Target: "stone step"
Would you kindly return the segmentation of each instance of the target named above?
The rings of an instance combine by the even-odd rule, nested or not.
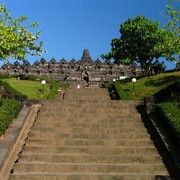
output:
[[[90,139],[83,140],[85,139],[76,140],[72,139],[74,140],[67,139],[57,140],[37,139],[28,139],[26,142],[26,146],[50,146],[54,147],[69,146],[100,146],[109,147],[110,143],[111,145],[111,147],[154,147],[154,144],[149,140],[88,140]]]
[[[79,100],[94,100],[98,99],[99,101],[103,101],[111,99],[109,98],[111,97],[101,96],[96,95],[98,96],[78,96],[77,98],[75,93],[74,96],[65,96],[64,100],[65,99],[66,100],[70,100],[74,99]]]
[[[65,100],[71,99],[70,100],[74,99],[77,100],[82,100],[80,99],[85,100],[90,100],[88,99],[92,100],[91,99],[97,100],[95,99],[102,100],[110,100],[110,98],[109,94],[105,93],[101,93],[100,95],[100,93],[96,93],[96,94],[92,92],[93,93],[82,93],[74,92],[71,94],[66,93],[64,97]]]
[[[136,132],[140,131],[146,133],[147,131],[144,127],[143,125],[132,126],[131,124],[127,124],[127,126],[117,126],[117,124],[115,123],[104,124],[88,123],[62,123],[56,126],[52,127],[45,126],[47,127],[40,126],[35,124],[32,129],[31,132],[46,132],[50,133],[55,132],[53,133],[69,132],[73,133],[74,131],[78,133],[78,132],[76,129],[80,130],[81,129],[77,127],[83,127],[82,131],[78,131],[81,132],[82,134],[82,132],[87,134],[88,133],[93,133],[91,132],[98,133],[96,132],[103,134],[103,133],[114,134],[119,134],[123,133]]]
[[[98,116],[97,117],[102,119],[110,117],[115,118],[127,118],[132,119],[140,116],[136,111],[126,110],[116,110],[118,111],[112,110],[107,110],[107,111],[100,109],[101,110],[96,109],[95,111],[90,109],[88,110],[83,111],[83,110],[66,110],[60,109],[62,110],[57,111],[59,110],[53,112],[49,111],[41,111],[38,113],[38,117],[44,116],[45,118],[48,117],[73,117],[75,116],[77,118],[94,117]]]
[[[139,105],[143,105],[143,101],[132,101],[124,100],[120,101],[112,100],[104,100],[106,101],[99,100],[95,100],[89,99],[91,100],[60,100],[62,101],[52,100],[47,101],[45,100],[41,100],[40,103],[44,106],[42,107],[47,107],[52,108],[54,103],[54,105],[57,105],[53,107],[61,108],[62,107],[75,107],[73,108],[80,107],[86,107],[92,105],[96,106],[97,107],[107,108],[111,107],[116,108],[123,108],[129,106],[129,108],[137,107]]]
[[[54,112],[54,113],[46,111],[44,112],[40,112],[38,113],[38,117],[43,117],[45,118],[50,117],[54,118],[58,117],[59,118],[64,117],[62,118],[66,117],[77,118],[90,118],[95,117],[99,119],[116,118],[121,118],[136,119],[136,115],[139,119],[139,114],[136,112],[130,111],[128,110],[123,112],[119,112],[113,113],[115,112],[111,112],[105,111],[107,112],[99,111],[95,113],[89,113],[81,112],[73,110],[74,111],[67,111],[63,112],[59,111]]]
[[[73,97],[73,94],[88,95],[104,95],[108,96],[109,94],[108,90],[106,89],[99,89],[93,88],[95,89],[92,88],[90,89],[75,89],[67,91],[66,95],[67,94],[68,95],[72,95]]]
[[[65,100],[73,100],[71,99],[78,100],[93,100],[91,99],[96,100],[96,99],[99,100],[109,100],[111,99],[109,95],[109,94],[104,93],[98,94],[100,93],[94,94],[96,93],[90,93],[84,94],[86,93],[81,94],[83,93],[78,93],[68,94],[66,93],[64,97]]]
[[[41,118],[38,118],[35,123],[34,121],[33,129],[37,129],[39,128],[43,129],[47,128],[47,130],[50,130],[54,128],[56,130],[65,128],[69,128],[69,130],[73,128],[84,128],[88,130],[89,129],[91,130],[92,128],[96,130],[99,129],[99,130],[103,128],[106,132],[107,127],[108,128],[115,130],[123,131],[123,129],[145,129],[144,125],[138,118],[134,119],[127,120],[115,119],[117,118],[111,119],[112,118],[105,119],[99,118],[101,119],[95,118],[94,119],[88,118],[81,118],[77,119],[72,117],[59,117],[59,119],[49,118],[45,119]]]
[[[40,117],[35,121],[33,127],[40,127],[45,128],[45,127],[63,128],[72,128],[70,129],[78,128],[83,130],[83,128],[86,129],[90,128],[92,130],[93,127],[95,130],[103,128],[104,128],[106,132],[106,128],[120,129],[128,127],[127,128],[127,129],[133,127],[136,129],[137,128],[146,128],[143,126],[145,126],[143,122],[139,118],[129,119],[127,117],[127,121],[121,118],[117,119],[118,118],[103,118],[105,119],[99,118],[86,117],[84,118],[69,117],[65,117],[61,116],[63,117],[57,117],[53,118],[49,117],[46,118]]]
[[[105,128],[106,131],[106,128],[121,129],[125,128],[126,129],[130,129],[135,128],[133,129],[141,128],[139,129],[144,128],[144,125],[140,120],[136,119],[130,120],[127,122],[127,126],[125,126],[126,121],[125,123],[123,120],[121,122],[120,119],[116,120],[117,119],[112,120],[110,119],[106,119],[102,120],[101,118],[89,117],[86,118],[66,117],[64,121],[62,119],[62,117],[58,119],[51,118],[53,119],[48,118],[43,120],[44,119],[39,119],[34,123],[34,127],[40,127],[40,124],[44,124],[45,125],[41,126],[42,128],[46,127],[49,128],[53,127],[58,129],[59,128],[88,128],[86,129],[91,128],[89,129],[96,128]],[[134,128],[133,126],[134,124]],[[94,119],[91,119],[92,118]]]
[[[80,97],[101,97],[99,98],[103,97],[107,99],[111,99],[110,98],[109,92],[102,92],[104,91],[100,92],[92,92],[94,91],[90,92],[84,91],[85,92],[81,91],[74,91],[70,93],[66,92],[65,95],[65,99],[71,98],[78,99]]]
[[[100,92],[88,92],[90,93],[85,92],[81,93],[83,92],[72,92],[71,94],[69,93],[65,93],[64,99],[76,99],[80,100],[78,99],[83,98],[86,100],[87,97],[91,97],[92,100],[92,98],[95,99],[103,99],[110,100],[110,98],[109,93],[104,92],[98,93]]]
[[[59,111],[63,112],[75,110],[81,112],[87,112],[85,111],[90,112],[88,111],[99,112],[99,111],[102,112],[106,110],[106,109],[111,112],[111,111],[118,112],[137,112],[137,109],[134,107],[129,107],[127,104],[125,107],[125,105],[121,107],[122,106],[117,106],[116,108],[111,106],[107,107],[103,107],[99,104],[100,105],[92,103],[91,104],[81,105],[78,104],[74,105],[70,106],[72,105],[62,105],[52,106],[48,106],[48,107],[43,105],[41,109],[40,108],[40,112],[54,112],[52,113]],[[73,107],[74,106],[76,107]]]
[[[86,174],[80,173],[76,174],[78,173],[58,174],[59,173],[54,174],[36,173],[27,173],[25,174],[17,173],[10,176],[10,180],[125,180],[123,179],[130,180],[151,180],[160,179],[171,180],[171,177],[167,175],[146,174],[133,173],[133,174],[126,173],[122,174],[108,173],[100,173],[92,174],[84,173]]]
[[[110,113],[106,114],[96,113],[95,114],[75,113],[70,112],[64,113],[57,112],[53,114],[54,113],[50,113],[46,112],[48,113],[39,113],[38,116],[38,121],[55,121],[59,120],[63,121],[63,119],[66,123],[67,119],[75,119],[80,121],[86,119],[90,121],[90,122],[93,121],[108,120],[113,121],[111,120],[122,121],[137,121],[142,122],[142,121],[139,116],[139,114],[128,113],[128,114],[121,113],[115,114]]]
[[[127,100],[119,101],[105,100],[107,101],[90,100],[65,100],[61,101],[55,100],[45,100],[41,102],[43,106],[43,107],[52,108],[70,107],[76,108],[77,107],[84,107],[89,106],[93,104],[93,106],[104,108],[112,107],[115,108],[124,108],[128,106],[128,108],[131,108],[136,107],[140,104],[144,105],[142,101],[131,101]]]
[[[68,89],[70,90],[66,91],[66,94],[65,92],[66,96],[67,96],[82,95],[80,96],[85,95],[85,96],[88,95],[96,95],[103,96],[101,95],[108,96],[109,96],[109,93],[107,89],[103,89],[93,88],[87,89],[87,88],[85,89]]]
[[[135,164],[159,164],[163,162],[159,156],[160,155],[152,155],[146,156],[140,155],[142,156],[134,155],[126,155],[128,156],[116,155],[113,156],[109,155],[98,155],[100,156],[95,155],[91,156],[87,155],[65,155],[51,154],[53,155],[45,154],[40,154],[26,153],[22,153],[24,154],[20,154],[19,160],[18,162],[35,162],[54,163],[52,162],[57,163],[79,163],[84,164],[82,163],[100,164],[104,164],[108,163],[113,164],[121,164],[119,163],[126,164],[130,164],[128,163]]]
[[[85,101],[83,100],[89,101],[90,99],[90,101],[94,100],[95,101],[109,101],[110,99],[110,95],[109,97],[105,96],[100,95],[102,96],[96,95],[88,95],[84,96],[86,95],[82,96],[84,95],[81,96],[77,94],[72,95],[74,96],[67,96],[65,97],[64,95],[64,100],[67,100],[65,101],[70,100]]]
[[[56,120],[57,119],[65,119],[64,122],[65,120],[70,118],[73,119],[83,120],[84,119],[89,119],[89,121],[98,121],[102,119],[114,119],[119,120],[124,118],[124,121],[127,117],[127,121],[133,119],[131,120],[136,120],[138,119],[142,122],[140,118],[139,117],[139,115],[131,112],[125,114],[123,113],[111,113],[107,112],[103,113],[88,113],[70,112],[71,111],[64,113],[57,112],[55,113],[50,113],[48,112],[44,113],[40,113],[38,114],[38,118],[40,118],[42,120],[43,117],[46,121],[46,119],[51,118]]]
[[[63,103],[59,103],[53,106],[50,104],[42,104],[42,109],[39,111],[56,111],[63,110],[63,113],[66,110],[70,110],[70,111],[75,109],[76,110],[82,111],[94,110],[94,112],[96,112],[95,110],[99,110],[104,111],[105,109],[115,111],[119,110],[119,112],[120,112],[127,109],[127,110],[132,111],[138,111],[135,109],[136,105],[132,104],[131,106],[128,104],[119,104],[121,105],[115,104],[111,104],[113,103],[106,104],[94,102],[94,103],[91,102],[87,103],[87,101],[84,105],[81,101],[76,101],[76,103],[71,103],[67,104]],[[65,101],[61,101],[59,102],[63,102]]]
[[[103,95],[101,94],[108,96],[109,93],[107,89],[96,89],[90,88],[92,89],[68,89],[70,90],[66,91],[66,95],[73,96],[74,94],[85,95],[95,95],[93,94]]]
[[[77,92],[87,92],[85,93],[90,92],[98,92],[96,91],[101,92],[108,92],[106,88],[92,87],[78,88],[75,87],[68,89],[67,93],[68,92],[72,92],[70,91]]]
[[[49,174],[54,173],[52,174],[59,173],[89,173],[93,174],[102,173],[115,173],[121,174],[125,173],[132,174],[136,173],[141,174],[147,174],[152,175],[150,174],[164,175],[168,175],[168,172],[163,168],[165,168],[163,164],[114,164],[78,164],[72,163],[74,164],[49,163],[17,163],[14,169],[14,173],[24,173],[22,174],[29,173],[42,173]]]
[[[115,131],[113,132],[119,131],[123,128],[127,128],[127,129],[132,127],[135,128],[145,128],[143,123],[141,122],[133,122],[133,120],[129,121],[122,120],[118,119],[112,120],[99,120],[98,124],[100,128],[90,128],[90,126],[92,127],[93,123],[91,123],[91,119],[89,122],[88,119],[77,120],[73,119],[68,119],[64,120],[60,118],[61,119],[57,120],[49,118],[43,121],[43,119],[36,121],[33,126],[33,130],[39,128],[46,128],[50,130],[50,128],[55,128],[61,130],[73,132],[107,132],[108,130],[108,129],[105,128],[112,128],[108,131]],[[82,128],[78,127],[76,126],[82,126]],[[87,124],[86,125],[83,123],[87,122]],[[113,128],[114,125],[116,125],[117,126]],[[76,127],[72,127],[73,125]],[[70,126],[69,124],[71,124],[71,127]],[[89,129],[88,127],[89,125]]]
[[[116,109],[111,107],[107,108],[98,107],[94,106],[92,108],[90,104],[89,106],[85,107],[75,107],[77,108],[69,107],[62,107],[58,108],[56,107],[52,108],[48,108],[42,107],[44,108],[40,109],[40,112],[43,113],[43,112],[48,113],[46,112],[53,114],[60,111],[62,113],[70,112],[73,113],[71,112],[82,113],[102,113],[102,114],[107,112],[108,113],[137,113],[137,110],[133,108],[118,108]]]
[[[82,133],[99,133],[104,134],[102,133],[113,134],[119,134],[127,132],[127,133],[132,132],[136,132],[141,130],[143,133],[147,132],[143,125],[135,125],[134,127],[130,124],[126,125],[128,126],[122,125],[123,126],[118,126],[114,123],[110,124],[99,124],[93,123],[95,124],[88,123],[90,124],[82,123],[57,123],[56,126],[50,125],[52,126],[48,126],[48,124],[41,126],[34,124],[33,129],[32,127],[31,132],[47,132],[52,133],[50,132],[63,133],[61,132],[77,133],[81,132]]]
[[[119,118],[123,118],[134,119],[139,118],[139,116],[137,112],[127,110],[126,112],[120,112],[106,111],[101,111],[93,112],[95,113],[89,111],[89,112],[78,111],[72,110],[73,111],[69,111],[61,112],[62,111],[50,112],[46,111],[44,112],[40,112],[38,113],[38,117],[42,117],[46,118],[47,117],[57,118],[65,117],[66,120],[66,117],[78,118],[82,119],[83,118],[90,118],[95,117],[99,119]]]
[[[106,147],[106,148],[102,146],[101,147],[95,146],[64,146],[58,147],[36,146],[25,146],[24,148],[24,152],[27,153],[32,153],[32,152],[36,154],[38,153],[51,154],[64,154],[69,155],[67,154],[86,155],[126,155],[126,156],[131,155],[156,155],[158,154],[156,149],[153,147],[146,147],[148,148],[140,147]]]
[[[39,179],[70,179],[74,180],[79,179],[102,180],[121,179],[146,179],[169,178],[168,173],[158,152],[148,134],[137,108],[143,102],[139,101],[112,101],[107,90],[98,88],[73,88],[66,91],[64,100],[45,100],[41,101],[42,106],[32,127],[22,151],[19,155],[19,159],[17,160],[11,175],[9,179]]]
[[[65,92],[66,96],[72,96],[77,95],[84,96],[82,95],[86,96],[91,95],[96,95],[103,96],[101,95],[108,96],[109,95],[109,91],[108,93],[107,89],[102,89],[101,90],[99,89],[100,90],[96,89],[92,90],[94,89],[89,90],[85,89],[87,90],[81,89],[82,90],[76,89],[72,90],[69,90]]]
[[[123,139],[127,140],[129,139],[134,140],[139,139],[143,140],[150,139],[150,138],[149,134],[140,132],[133,133],[131,132],[128,133],[114,134],[110,136],[109,134],[105,133],[87,134],[83,133],[78,133],[74,134],[68,133],[57,133],[59,134],[49,133],[48,132],[46,133],[30,132],[28,137],[30,138],[47,139],[57,139],[55,140],[64,139],[89,139],[104,140],[108,140],[117,139],[121,140]]]
[[[100,107],[102,106],[95,104],[97,105],[92,104],[88,104],[83,106],[82,105],[80,106],[81,105],[76,105],[76,107],[70,106],[65,105],[65,106],[62,105],[58,107],[59,106],[50,107],[52,106],[46,107],[47,106],[42,106],[42,109],[41,107],[40,112],[45,112],[54,113],[60,111],[63,113],[64,112],[72,112],[74,111],[86,113],[86,112],[89,113],[100,113],[98,112],[102,113],[106,111],[107,110],[109,112],[117,113],[126,112],[124,113],[129,112],[133,112],[138,114],[137,109],[133,108],[135,107],[129,108],[127,104],[127,106],[114,108],[115,107]]]

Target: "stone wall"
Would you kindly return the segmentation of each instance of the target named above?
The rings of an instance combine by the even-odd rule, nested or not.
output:
[[[141,69],[135,65],[134,64],[130,66],[124,65],[120,65],[114,64],[107,60],[104,62],[102,62],[98,59],[94,61],[91,58],[88,50],[85,49],[84,51],[81,59],[77,61],[74,59],[68,62],[64,59],[61,59],[59,62],[54,59],[52,59],[48,62],[43,58],[39,61],[37,61],[31,65],[28,61],[23,62],[23,64],[21,64],[17,61],[12,64],[3,65],[0,69],[0,73],[3,74],[7,73],[7,72],[11,74],[32,74],[39,75],[51,78],[55,80],[64,81],[69,83],[73,85],[79,84],[88,85],[100,85],[102,82],[107,81],[111,81],[116,78],[116,79],[121,76],[131,76],[138,75],[141,73]]]

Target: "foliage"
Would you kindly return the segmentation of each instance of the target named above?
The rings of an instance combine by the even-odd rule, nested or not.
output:
[[[165,26],[167,28],[172,30],[170,31],[172,31],[177,34],[179,35],[180,31],[179,23],[180,21],[180,9],[178,5],[179,5],[178,2],[179,4],[180,0],[168,0],[169,2],[166,7],[167,8],[167,12],[166,13],[168,22],[167,23]]]
[[[122,88],[124,87],[122,86],[121,85],[117,80],[115,83],[115,88],[121,100],[128,100],[132,99],[132,97],[130,93],[129,94],[129,89]]]
[[[12,78],[4,78],[3,76],[1,81],[0,79],[0,86],[4,86],[5,89],[12,94],[26,95],[27,96],[29,100],[42,99],[54,99],[60,86],[60,85],[59,81],[54,81],[51,79],[40,76],[30,74],[28,75],[15,75],[10,77]],[[42,86],[41,81],[45,79],[46,83],[44,86],[44,93],[42,93]],[[66,88],[68,88],[68,87],[65,83]]]
[[[179,70],[180,70],[180,62],[179,60],[176,64],[176,69]]]
[[[50,99],[54,99],[57,93],[57,91],[59,87],[59,83],[58,81],[54,81],[47,79],[47,82],[50,84],[45,84],[44,89],[44,93],[42,93],[42,86],[40,82],[37,82],[37,78],[37,76],[29,76],[29,79],[33,77],[35,81],[29,80],[20,80],[20,79],[16,77],[12,78],[8,78],[4,79],[4,77],[1,77],[0,82],[0,86],[3,86],[6,91],[11,94],[20,95],[27,95],[27,96],[29,100],[46,99],[44,98]],[[2,135],[11,123],[13,120],[18,114],[22,106],[23,105],[19,102],[14,100],[8,99],[1,99],[0,102],[0,135]],[[27,77],[25,77],[21,76],[22,79]],[[44,79],[43,77],[40,78]]]
[[[124,100],[128,99],[139,100],[143,100],[145,96],[151,96],[155,94],[163,89],[165,89],[173,84],[178,81],[179,78],[180,80],[180,71],[176,71],[178,72],[170,72],[162,74],[154,75],[150,77],[137,78],[137,80],[133,87],[133,84],[131,80],[132,79],[126,79],[126,81],[121,81],[123,80],[117,81],[115,83],[116,91],[117,91],[120,97],[120,99]]]
[[[24,60],[26,56],[26,54],[37,55],[41,55],[41,53],[46,51],[43,51],[42,48],[43,43],[39,41],[39,44],[35,44],[39,38],[40,33],[41,35],[41,31],[38,31],[35,33],[28,31],[28,29],[37,27],[39,23],[35,22],[29,24],[26,22],[28,18],[26,16],[22,16],[18,18],[14,19],[11,16],[7,9],[1,4],[0,5],[0,60],[4,61],[6,65],[10,57],[11,58],[18,60]]]
[[[104,88],[110,89],[109,88],[111,87],[111,83],[109,81],[105,81],[104,84]]]
[[[9,78],[7,79],[3,79],[3,82],[5,82],[13,89],[14,89],[19,92],[19,93],[27,96],[29,100],[44,99],[46,99],[47,95],[48,95],[50,86],[49,84],[45,84],[44,87],[44,91],[42,94],[42,86],[41,82],[25,80],[18,80],[15,78]]]
[[[163,56],[167,58],[170,58],[172,54],[176,53],[178,49],[172,49],[172,47],[169,51],[169,46],[166,45],[171,41],[176,41],[177,43],[177,37],[169,31],[161,28],[158,28],[159,22],[153,22],[147,19],[143,16],[139,16],[134,19],[129,19],[120,25],[120,29],[119,31],[122,37],[118,38],[112,39],[111,44],[112,47],[110,52],[107,54],[103,54],[100,56],[104,59],[108,59],[113,58],[115,61],[115,63],[122,64],[131,64],[134,62],[140,63],[142,69],[146,72],[148,71],[149,67],[149,65],[153,62],[154,58],[158,59],[158,58]]]
[[[174,39],[168,40],[168,43],[166,45],[170,52],[169,53],[169,58],[170,60],[174,60],[177,62],[175,63],[180,63],[180,45],[179,47],[180,41],[180,28],[179,24],[180,20],[180,10],[179,6],[180,0],[168,0],[169,3],[168,3],[166,7],[167,9],[166,15],[167,19],[167,25],[166,23],[165,28],[170,30],[174,35],[175,33]],[[176,54],[174,55],[173,51],[174,52],[175,50]]]
[[[12,122],[14,118],[16,118],[20,111],[22,107],[22,104],[19,102],[14,100],[6,99],[1,99],[0,102],[0,135],[2,135],[6,130],[11,122]]]
[[[54,99],[56,97],[57,93],[58,90],[60,85],[58,81],[53,81],[52,86],[51,84],[49,95],[48,93],[47,99]]]
[[[20,75],[14,75],[10,76],[13,78],[13,77],[18,79],[19,78],[21,80],[26,80],[35,81],[38,82],[36,81],[41,82],[43,80],[47,81],[45,82],[50,84],[54,81],[53,80],[42,76],[32,74],[28,74],[26,75],[22,74]]]
[[[10,94],[18,95],[22,95],[20,92],[12,87],[6,82],[1,79],[0,80],[0,86],[3,86],[6,92]]]
[[[158,114],[161,118],[160,119],[162,123],[166,125],[168,130],[170,130],[172,134],[176,136],[179,140],[180,143],[180,110],[179,106],[180,108],[180,103],[172,102],[165,102],[167,103],[162,103],[157,105],[156,109]]]
[[[69,84],[65,83],[64,85],[63,83],[63,87],[65,91],[69,88]]]

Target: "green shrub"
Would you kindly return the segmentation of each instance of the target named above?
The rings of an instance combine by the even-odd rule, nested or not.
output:
[[[44,80],[48,83],[52,83],[53,81],[53,80],[46,77],[36,75],[30,74],[26,74],[28,75],[13,75],[12,77],[16,78],[20,78],[22,80],[27,80],[36,81],[40,81]]]
[[[16,118],[20,111],[22,107],[22,104],[19,102],[15,100],[7,99],[0,99],[0,135],[2,135],[6,130],[12,122],[14,119],[15,118]]]
[[[128,91],[128,89],[123,89],[119,81],[116,81],[114,85],[115,85],[116,92],[117,92],[121,100],[128,100],[132,99],[132,97]]]
[[[8,76],[1,74],[0,75],[0,79],[9,78]]]
[[[58,81],[53,81],[52,79],[48,79],[43,77],[41,77],[34,75],[25,75],[19,76],[14,76],[14,78],[8,78],[0,80],[3,83],[0,83],[0,85],[4,86],[6,90],[6,92],[8,92],[8,94],[17,94],[17,93],[22,96],[22,95],[26,95],[29,100],[44,99],[51,99],[55,98],[56,95],[60,85]],[[46,82],[47,83],[43,86],[41,83],[41,80],[45,80]],[[42,87],[44,90],[43,94],[42,92]],[[20,78],[22,80],[16,80]],[[12,92],[9,93],[9,90],[10,91]],[[40,78],[42,79],[39,79]],[[25,79],[27,80],[24,80]]]
[[[54,99],[56,97],[58,89],[59,89],[60,85],[61,84],[57,81],[55,81],[51,84],[50,89],[50,91],[47,97],[47,99]]]
[[[64,85],[63,83],[63,87],[65,91],[69,88],[69,84],[65,83]]]
[[[0,81],[0,86],[3,86],[6,91],[11,94],[18,95],[22,95],[22,94],[10,86],[8,83],[1,80]]]
[[[168,128],[175,138],[177,138],[180,143],[180,110],[179,106],[180,108],[180,103],[174,102],[167,102],[165,103],[158,104],[156,108],[157,112],[158,113],[160,118],[159,118],[166,127]]]
[[[108,89],[112,88],[111,87],[111,82],[107,81],[104,82],[104,87]]]

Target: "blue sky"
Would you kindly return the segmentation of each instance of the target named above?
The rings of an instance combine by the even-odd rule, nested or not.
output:
[[[28,16],[28,22],[39,22],[38,30],[42,30],[42,34],[40,38],[44,43],[43,48],[48,50],[48,54],[43,54],[43,57],[48,61],[54,58],[59,61],[64,57],[68,62],[73,58],[77,60],[81,59],[82,55],[84,49],[88,49],[93,60],[100,59],[101,61],[100,55],[109,52],[111,48],[110,44],[112,39],[120,37],[119,26],[129,18],[135,18],[140,14],[153,21],[160,21],[160,27],[163,27],[166,21],[164,17],[160,14],[163,13],[165,16],[167,0],[13,0],[8,0],[5,5],[7,9],[9,9],[11,14],[14,18],[21,16]],[[40,57],[36,56],[35,57],[27,56],[27,60],[31,63],[35,62],[36,60],[40,60]],[[172,69],[176,66],[172,63],[167,63],[168,69]]]

